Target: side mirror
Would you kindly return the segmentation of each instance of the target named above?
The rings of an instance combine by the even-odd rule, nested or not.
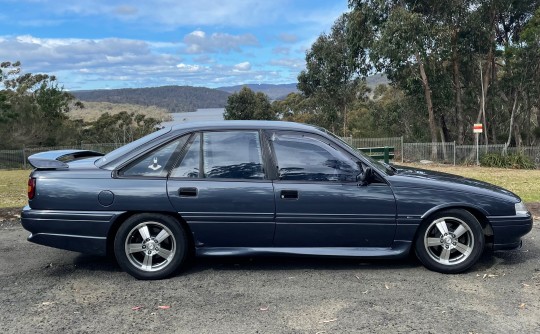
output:
[[[373,177],[373,171],[371,167],[366,167],[362,173],[358,175],[357,180],[362,186],[369,184],[372,181]]]

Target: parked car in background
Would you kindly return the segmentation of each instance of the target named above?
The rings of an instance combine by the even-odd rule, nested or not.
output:
[[[494,249],[513,249],[521,246],[521,237],[532,229],[532,217],[518,196],[494,185],[453,175],[388,165],[372,160],[323,129],[298,123],[261,121],[224,121],[209,123],[184,123],[163,129],[105,155],[85,150],[52,151],[33,155],[28,160],[35,168],[28,181],[29,204],[22,211],[22,224],[30,233],[29,240],[39,244],[80,252],[98,254],[114,253],[119,264],[124,270],[139,279],[158,279],[170,276],[181,268],[191,254],[203,256],[274,254],[382,258],[404,257],[413,251],[427,268],[444,273],[464,272],[478,261],[487,242]]]

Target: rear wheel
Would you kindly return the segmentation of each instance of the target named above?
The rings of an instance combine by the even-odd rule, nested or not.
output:
[[[185,261],[187,256],[188,242],[185,231],[177,220],[167,215],[159,214],[144,213],[135,215],[126,220],[120,227],[115,237],[114,250],[117,261],[122,269],[138,279],[149,280],[165,278],[175,273]]]
[[[482,227],[478,221],[470,212],[458,209],[442,211],[431,216],[422,224],[418,232],[415,242],[415,248],[417,256],[426,267],[431,270],[443,273],[459,273],[468,269],[477,262],[481,255],[485,244]]]

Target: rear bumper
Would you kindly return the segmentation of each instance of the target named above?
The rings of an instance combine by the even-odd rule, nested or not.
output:
[[[493,250],[507,250],[520,248],[522,243],[521,238],[532,230],[533,220],[531,215],[524,216],[520,215],[515,216],[493,217],[487,217],[493,229]]]
[[[34,210],[26,206],[21,213],[21,222],[23,227],[31,233],[27,240],[35,243],[52,247],[90,254],[105,255],[107,250],[107,235],[114,221],[122,212],[96,211],[65,211],[43,210]]]

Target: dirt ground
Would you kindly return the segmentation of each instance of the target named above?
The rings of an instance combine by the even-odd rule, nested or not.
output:
[[[121,271],[113,260],[45,247],[26,242],[27,233],[21,226],[15,210],[2,210],[0,214],[0,284],[0,322],[2,329],[12,333],[40,333],[63,332],[90,333],[100,332],[115,333],[375,333],[540,333],[540,227],[537,220],[532,231],[525,237],[522,249],[509,252],[485,252],[479,263],[466,273],[458,275],[444,275],[428,271],[413,258],[396,261],[369,261],[354,259],[290,258],[232,258],[198,259],[186,270],[175,277],[160,281],[138,281]]]

